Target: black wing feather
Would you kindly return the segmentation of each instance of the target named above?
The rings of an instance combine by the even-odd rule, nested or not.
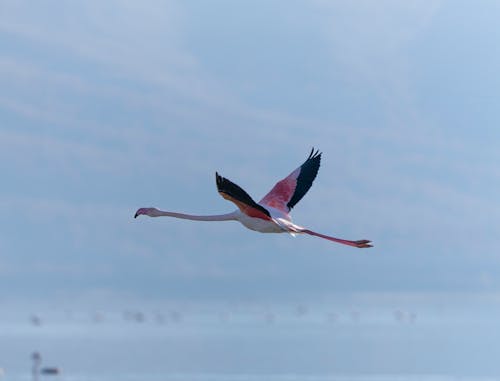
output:
[[[320,165],[321,157],[321,153],[313,148],[308,158],[302,165],[300,168],[300,172],[297,181],[296,187],[294,193],[291,198],[287,204],[287,206],[290,210],[298,203],[311,187],[313,182],[317,175]]]
[[[247,192],[237,185],[229,180],[221,176],[216,172],[216,183],[218,192],[226,194],[239,201],[247,205],[260,211],[269,217],[271,217],[269,211],[262,206],[255,202]]]

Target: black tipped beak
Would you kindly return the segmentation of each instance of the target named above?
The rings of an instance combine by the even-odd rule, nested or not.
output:
[[[138,213],[136,212],[134,216],[134,218],[137,218],[138,217]]]

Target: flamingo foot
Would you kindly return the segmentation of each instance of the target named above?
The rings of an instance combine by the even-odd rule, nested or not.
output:
[[[373,247],[373,246],[369,240],[360,240],[356,241],[353,241],[353,242],[357,248],[368,248]]]

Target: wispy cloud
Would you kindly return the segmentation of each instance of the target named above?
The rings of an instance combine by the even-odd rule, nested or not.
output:
[[[0,30],[9,42],[0,57],[0,112],[4,121],[0,134],[0,168],[3,178],[1,210],[6,215],[0,249],[17,253],[2,259],[3,268],[23,271],[18,258],[31,258],[41,252],[29,272],[77,274],[78,268],[95,272],[94,287],[104,289],[123,286],[128,276],[136,282],[128,286],[152,290],[164,282],[191,284],[198,294],[226,292],[228,282],[242,287],[242,292],[286,294],[369,288],[393,289],[416,263],[431,268],[439,254],[456,251],[457,263],[466,266],[475,248],[485,251],[495,246],[495,223],[500,211],[494,205],[495,193],[484,189],[500,179],[495,174],[496,151],[492,145],[479,148],[445,126],[440,129],[415,99],[422,96],[411,77],[417,63],[410,54],[413,44],[425,42],[427,29],[441,9],[443,2],[328,2],[300,3],[315,19],[302,18],[302,8],[289,7],[288,12],[320,34],[317,48],[330,50],[327,67],[343,79],[320,78],[325,92],[300,94],[302,86],[266,85],[265,65],[240,82],[228,80],[207,64],[208,58],[189,36],[196,32],[188,8],[174,1],[96,3],[86,2],[30,4],[5,0],[0,13]],[[135,207],[150,206],[202,214],[230,211],[234,206],[219,197],[213,183],[213,171],[219,170],[258,198],[303,161],[313,144],[324,152],[321,170],[313,188],[293,212],[297,222],[326,233],[373,239],[377,244],[368,258],[311,238],[259,235],[234,224],[199,224],[163,219],[132,219]],[[246,97],[241,84],[254,82],[262,86],[257,95],[273,92],[272,100],[282,97],[285,91],[297,91],[295,98],[306,104],[320,101],[334,92],[340,95],[323,105],[341,111],[334,100],[342,99],[347,108],[341,121],[330,113],[297,112],[292,103],[281,103],[279,108]],[[308,59],[303,66],[315,73],[317,56],[303,57],[280,40],[266,35],[266,43],[277,52],[275,70],[293,60]],[[423,287],[416,275],[406,285],[413,290]],[[213,53],[223,57],[228,48],[213,44]],[[444,288],[450,286],[433,270],[434,282]],[[360,93],[352,106],[342,93]],[[282,74],[293,82],[294,76],[306,75],[299,70]],[[485,282],[478,268],[470,278]],[[391,279],[386,277],[387,266],[395,265]],[[266,55],[266,50],[257,45],[254,53]],[[355,268],[354,281],[346,275]],[[305,281],[289,289],[296,279]],[[279,25],[286,36],[288,25]]]
[[[342,2],[314,1],[316,5],[323,11],[324,29],[331,42],[331,54],[333,59],[339,63],[350,80],[358,86],[362,85],[365,91],[373,91],[374,96],[379,97],[386,112],[394,124],[400,124],[402,129],[409,124],[419,123],[423,121],[416,108],[412,85],[413,66],[411,52],[411,47],[427,29],[435,14],[439,11],[442,1],[438,0],[428,1],[409,1],[401,2],[390,0],[374,2],[370,1]]]

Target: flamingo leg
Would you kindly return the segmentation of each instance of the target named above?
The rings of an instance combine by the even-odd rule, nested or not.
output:
[[[360,240],[354,241],[337,238],[321,234],[307,229],[304,229],[300,232],[326,239],[334,242],[351,246],[359,248],[366,248],[373,247],[373,245],[371,245],[371,241],[367,240]]]

